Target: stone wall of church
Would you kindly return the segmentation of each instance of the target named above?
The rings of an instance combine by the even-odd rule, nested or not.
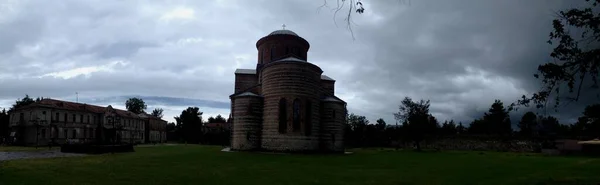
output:
[[[267,64],[273,61],[283,58],[292,54],[303,60],[307,60],[307,54],[309,47],[309,45],[307,41],[299,37],[288,35],[273,35],[271,36],[265,37],[257,42],[258,58],[258,64]]]
[[[261,138],[261,124],[262,120],[263,108],[262,104],[263,102],[262,97],[256,96],[239,96],[237,97],[233,97],[232,101],[233,103],[233,124],[232,147],[233,150],[254,150],[260,148]]]
[[[327,80],[321,80],[321,87],[325,96],[326,95],[332,96],[334,95],[334,91],[335,81]]]
[[[235,77],[235,90],[234,88],[235,93],[238,93],[254,86],[258,84],[258,80],[257,75],[253,74],[236,74]],[[255,93],[259,93],[257,92],[252,92]]]
[[[265,103],[264,107],[262,148],[267,150],[282,151],[302,151],[317,150],[319,146],[318,134],[319,132],[319,114],[320,106],[319,102],[320,94],[320,76],[322,72],[320,68],[312,64],[304,62],[278,62],[264,67],[262,74],[262,93]],[[279,103],[283,98],[286,103],[286,130],[280,132],[279,125]],[[296,99],[299,103],[299,111],[300,127],[294,127],[294,102]],[[305,108],[309,101],[312,105],[310,109]],[[307,114],[306,110],[310,110],[313,114]],[[306,117],[311,117],[309,122]]]
[[[320,148],[325,151],[338,152],[344,152],[344,127],[345,123],[346,111],[344,104],[341,102],[326,101],[322,102],[321,117]]]

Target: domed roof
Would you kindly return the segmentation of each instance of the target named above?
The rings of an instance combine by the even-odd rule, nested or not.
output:
[[[288,35],[299,36],[296,33],[290,30],[277,30],[272,32],[268,35]]]

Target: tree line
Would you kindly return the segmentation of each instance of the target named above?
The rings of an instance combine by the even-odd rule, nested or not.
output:
[[[600,104],[594,104],[586,107],[576,123],[568,124],[560,124],[558,119],[552,116],[537,115],[533,112],[526,112],[513,129],[508,109],[501,100],[495,100],[487,112],[478,118],[467,124],[457,123],[453,120],[439,122],[429,111],[430,102],[424,100],[414,101],[407,96],[401,103],[398,110],[394,115],[397,125],[387,124],[381,117],[372,125],[366,117],[352,113],[348,115],[345,130],[345,139],[348,146],[353,147],[387,147],[398,141],[413,142],[416,149],[420,149],[420,142],[426,139],[431,139],[453,137],[471,137],[495,139],[521,139],[532,140],[577,139],[582,140],[600,137]]]

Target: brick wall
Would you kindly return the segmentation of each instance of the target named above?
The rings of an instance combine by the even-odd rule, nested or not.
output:
[[[320,106],[318,98],[320,97],[320,76],[322,72],[318,67],[309,63],[299,62],[281,62],[266,66],[261,73],[263,79],[262,84],[262,91],[264,98],[264,107],[262,148],[267,150],[284,151],[298,151],[317,150],[319,146],[318,136],[319,130],[319,114]],[[284,134],[279,132],[279,102],[284,97],[286,101],[286,109],[287,119],[286,121],[287,129]],[[293,103],[297,98],[299,102],[300,129],[294,129],[293,120]],[[306,104],[310,101],[312,105],[310,116],[311,118],[310,124],[307,124]]]
[[[232,147],[233,150],[254,150],[260,148],[261,131],[262,113],[263,113],[262,98],[257,96],[238,96],[232,98],[233,106],[233,124]]]
[[[257,43],[258,57],[258,64],[267,64],[271,62],[282,58],[291,54],[295,54],[299,59],[307,60],[307,53],[309,49],[309,45],[307,41],[300,37],[289,35],[273,35],[261,38]]]
[[[253,74],[236,74],[235,79],[235,90],[234,88],[235,93],[238,93],[254,86],[258,84],[258,80],[257,75]],[[259,93],[255,91],[254,93]]]
[[[321,86],[323,90],[324,95],[330,95],[328,96],[334,95],[335,81],[327,80],[321,80]]]
[[[322,102],[321,117],[321,131],[320,135],[321,149],[326,151],[343,152],[344,150],[344,129],[346,113],[343,102],[335,102],[328,101]]]

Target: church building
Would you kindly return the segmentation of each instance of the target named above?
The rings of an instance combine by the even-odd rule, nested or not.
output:
[[[255,69],[236,69],[235,74],[235,83],[234,94],[230,95],[233,125],[231,149],[241,151],[252,150],[290,152],[344,152],[344,127],[347,113],[346,102],[335,96],[335,80],[322,74],[323,70],[318,66],[307,61],[307,55],[310,45],[306,40],[292,31],[283,29],[273,32],[257,41],[258,58]]]

